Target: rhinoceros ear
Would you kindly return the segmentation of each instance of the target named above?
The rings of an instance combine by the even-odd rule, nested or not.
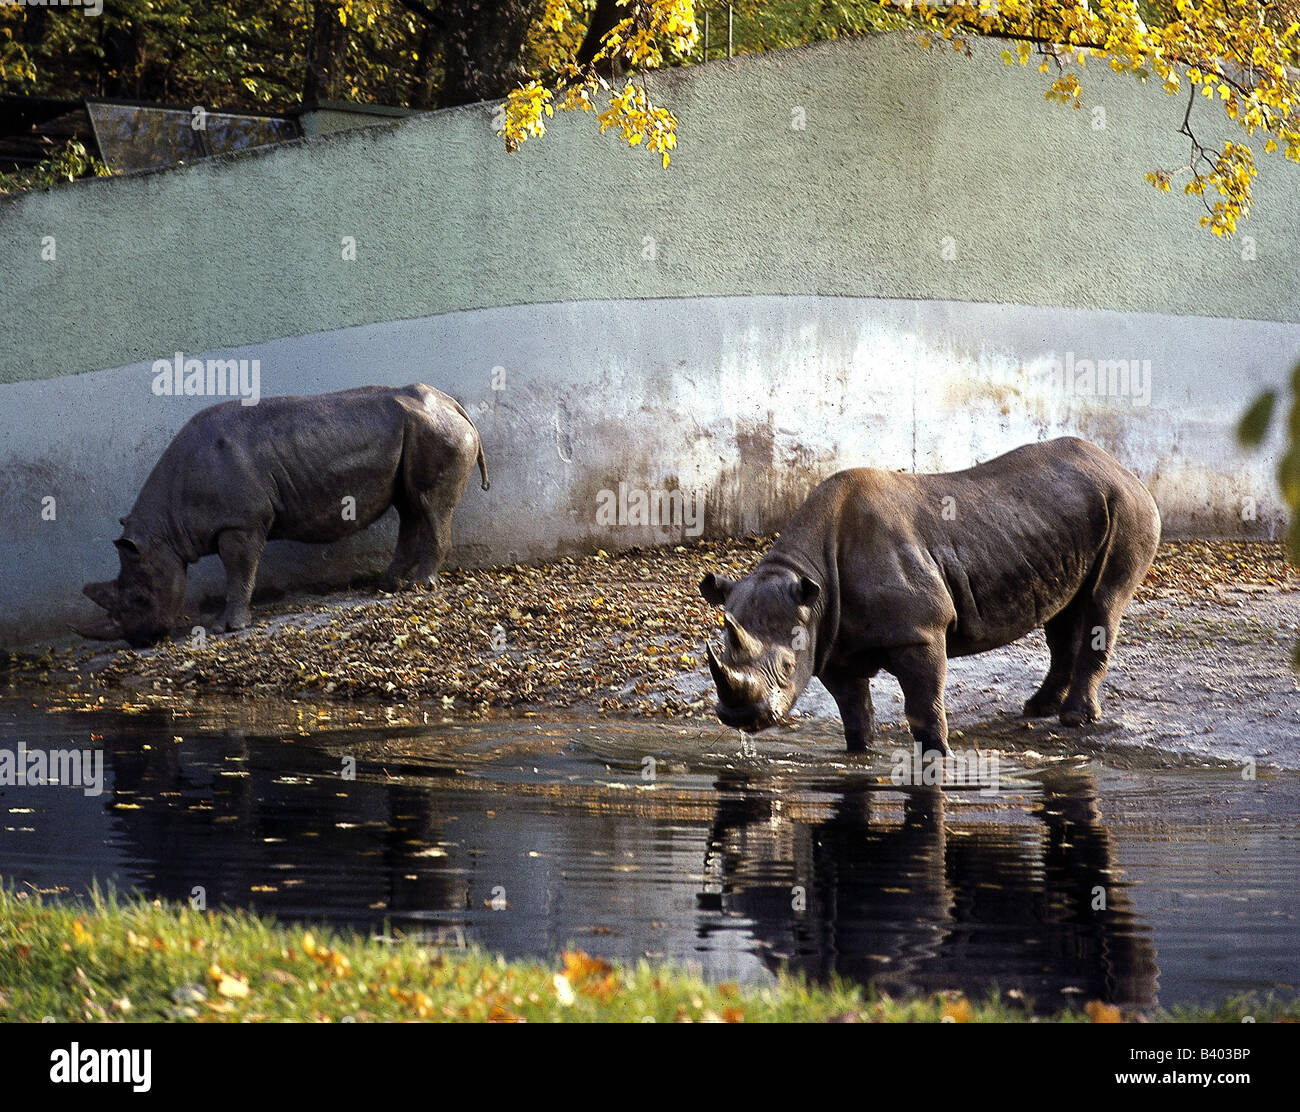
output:
[[[111,581],[104,582],[93,582],[85,584],[83,588],[83,593],[103,609],[111,611],[116,605],[118,601],[118,592],[116,583]]]
[[[714,573],[707,573],[701,580],[699,586],[700,593],[706,600],[715,605],[724,605],[727,598],[735,584],[731,581]]]
[[[795,597],[800,606],[811,606],[821,594],[821,587],[807,576],[801,576],[794,589]]]
[[[137,543],[133,540],[125,536],[117,539],[114,543],[120,552],[131,555],[140,556],[140,549]]]

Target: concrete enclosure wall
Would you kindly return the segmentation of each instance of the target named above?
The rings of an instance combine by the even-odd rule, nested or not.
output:
[[[1109,72],[1088,70],[1088,111],[1047,104],[1037,72],[1003,67],[986,47],[973,60],[918,49],[909,35],[895,34],[691,68],[654,77],[656,95],[680,115],[680,147],[668,172],[577,118],[559,118],[544,139],[509,157],[492,132],[490,104],[431,114],[152,174],[86,182],[0,202],[5,326],[0,336],[0,641],[29,641],[88,611],[80,584],[116,572],[111,542],[149,469],[185,419],[217,398],[155,396],[152,361],[175,355],[258,359],[262,395],[320,392],[370,382],[426,381],[459,397],[480,424],[494,483],[486,495],[472,483],[457,514],[455,562],[479,564],[776,527],[816,481],[844,465],[936,470],[963,467],[1029,440],[1075,432],[1108,448],[1152,486],[1170,533],[1276,535],[1283,519],[1272,479],[1277,447],[1246,457],[1232,446],[1232,424],[1258,389],[1280,382],[1300,353],[1300,231],[1291,220],[1300,186],[1295,167],[1263,156],[1256,215],[1230,245],[1199,230],[1192,200],[1159,195],[1142,181],[1147,169],[1181,164],[1181,102]],[[330,580],[385,563],[392,525],[329,548],[272,545],[260,582],[276,586]],[[692,516],[664,528],[608,522],[600,512],[621,491],[676,491]],[[195,596],[220,582],[208,559],[193,578]]]

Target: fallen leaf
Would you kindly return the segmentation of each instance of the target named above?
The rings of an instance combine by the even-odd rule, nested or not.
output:
[[[1085,1005],[1085,1012],[1094,1023],[1122,1023],[1122,1014],[1119,1008],[1093,999]]]
[[[942,1012],[941,1019],[947,1022],[967,1023],[973,1020],[973,1011],[969,1001],[964,996],[954,1000],[946,1001]]]
[[[249,996],[249,988],[247,980],[237,975],[226,972],[215,963],[210,966],[208,973],[214,984],[219,995],[233,999],[243,998]]]

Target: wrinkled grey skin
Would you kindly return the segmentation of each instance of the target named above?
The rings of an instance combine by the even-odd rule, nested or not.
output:
[[[1050,652],[1049,673],[1023,710],[1030,717],[1058,715],[1068,727],[1095,721],[1101,713],[1097,695],[1123,612],[1154,558],[1160,535],[1159,511],[1143,483],[1100,448],[1074,437],[1025,446],[965,471],[924,476],[865,468],[837,473],[815,489],[750,575],[736,583],[711,573],[699,585],[705,599],[724,608],[725,636],[721,653],[709,646],[708,659],[719,697],[716,710],[722,723],[754,733],[785,717],[814,675],[838,703],[849,751],[864,750],[875,729],[868,680],[882,669],[898,678],[912,734],[925,751],[948,752],[944,692],[947,659],[996,649],[1043,625]]]
[[[415,580],[432,584],[451,546],[451,515],[477,462],[485,491],[490,487],[478,433],[471,419],[453,398],[419,383],[399,388],[372,386],[314,396],[266,398],[251,408],[236,401],[210,406],[189,420],[166,449],[143,486],[117,541],[121,571],[116,581],[86,584],[83,592],[107,612],[98,623],[77,629],[83,636],[104,640],[124,639],[137,648],[164,638],[181,615],[187,566],[206,555],[218,553],[227,574],[226,607],[210,628],[218,633],[247,627],[257,567],[266,541],[280,539],[323,544],[362,531],[394,505],[401,517],[396,550],[383,582],[390,588],[404,582],[413,570]],[[355,521],[344,518],[344,498],[355,498]]]

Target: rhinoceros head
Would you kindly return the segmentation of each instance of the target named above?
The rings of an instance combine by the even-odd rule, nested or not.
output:
[[[724,724],[750,732],[761,731],[786,716],[811,679],[814,670],[815,630],[810,619],[821,589],[815,581],[787,569],[767,567],[736,583],[712,573],[702,579],[699,590],[705,599],[724,608],[725,639],[720,653],[711,644],[707,650],[709,665],[718,693],[717,716]]]
[[[97,622],[75,628],[82,636],[99,640],[124,640],[137,649],[153,644],[167,635],[180,614],[184,598],[185,576],[183,563],[170,554],[129,536],[124,536],[116,541],[120,560],[120,573],[115,581],[87,583],[82,591],[106,612]]]

